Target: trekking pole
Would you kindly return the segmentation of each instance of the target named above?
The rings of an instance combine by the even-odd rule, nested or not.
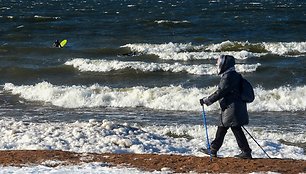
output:
[[[207,148],[208,151],[210,156],[210,161],[212,161],[212,156],[210,146],[208,134],[208,132],[206,120],[206,116],[204,108],[204,105],[202,105],[202,113],[204,125],[205,131],[206,129],[206,134]]]
[[[272,159],[271,158],[267,153],[259,144],[255,139],[247,130],[243,125],[242,127],[249,135],[255,142],[262,150],[268,157],[268,158]]]

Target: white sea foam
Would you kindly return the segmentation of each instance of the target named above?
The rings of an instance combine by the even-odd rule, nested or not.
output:
[[[164,135],[160,135],[144,131],[138,128],[132,127],[126,124],[121,125],[105,120],[102,122],[98,122],[91,120],[87,122],[61,123],[44,123],[40,124],[32,123],[25,123],[21,121],[17,122],[0,120],[1,130],[5,132],[5,133],[1,135],[0,149],[21,149],[30,150],[39,149],[52,150],[57,149],[78,152],[97,152],[101,153],[105,152],[122,153],[154,153],[163,152],[167,153],[176,152],[174,149],[180,149],[182,148],[171,145],[173,140],[167,139]]]
[[[175,154],[203,156],[197,149],[206,146],[205,134],[203,126],[199,125],[188,125],[182,124],[174,126],[147,126],[143,127],[136,125],[130,125],[126,123],[122,124],[106,120],[100,121],[90,120],[86,122],[81,122],[77,121],[73,123],[29,123],[21,121],[7,120],[0,120],[0,124],[1,132],[0,136],[1,140],[0,145],[0,150],[61,150],[78,152],[111,153],[150,153]],[[258,142],[267,152],[272,158],[281,158],[306,159],[302,148],[283,144],[278,140],[282,139],[292,142],[304,142],[306,137],[304,133],[281,132],[266,130],[259,128],[248,127],[247,129],[255,136]],[[240,152],[234,136],[231,132],[228,132],[227,137],[223,145],[218,154],[222,156],[232,156]],[[250,141],[250,146],[253,150],[253,156],[257,158],[266,158],[265,154],[258,147],[253,141]],[[213,138],[216,132],[216,126],[208,125],[209,138]],[[189,138],[184,138],[187,134]]]
[[[211,64],[193,65],[184,65],[176,62],[172,64],[164,63],[149,63],[136,61],[132,61],[126,62],[128,61],[108,60],[94,60],[78,58],[65,62],[65,65],[71,65],[81,71],[107,72],[116,70],[129,69],[140,70],[144,72],[152,72],[156,71],[175,72],[173,73],[182,72],[186,72],[190,74],[205,75],[209,75],[216,74],[217,70],[216,66]],[[244,64],[236,64],[236,70],[240,72],[254,72],[260,65],[259,63],[257,64],[248,65]]]
[[[128,44],[121,47],[127,47],[131,49],[131,51],[138,52],[144,54],[151,54],[159,56],[159,58],[163,59],[176,60],[183,60],[208,59],[215,59],[219,57],[220,55],[224,54],[233,55],[235,58],[240,59],[246,59],[252,57],[258,57],[262,55],[265,55],[265,53],[254,53],[243,50],[241,51],[229,51],[213,52],[210,50],[205,48],[208,47],[203,45],[201,46],[193,46],[191,43],[187,44],[177,43],[173,43],[169,42],[171,43],[161,44]]]
[[[4,90],[9,91],[13,94],[19,95],[23,98],[30,101],[40,101],[54,105],[67,108],[90,107],[97,107],[101,106],[106,107],[145,107],[154,109],[171,110],[176,110],[197,111],[199,106],[198,99],[207,96],[216,90],[216,86],[198,89],[199,88],[184,88],[180,86],[171,86],[150,88],[141,86],[126,88],[112,88],[105,86],[101,86],[97,84],[89,86],[59,86],[53,85],[47,82],[43,82],[33,85],[25,85],[17,86],[8,82],[4,86]],[[253,112],[268,111],[306,111],[306,86],[295,87],[291,87],[281,87],[270,90],[263,89],[262,87],[255,87],[255,93],[256,97],[253,103],[248,104],[248,109]],[[219,110],[218,102],[217,102],[207,108],[207,110]]]

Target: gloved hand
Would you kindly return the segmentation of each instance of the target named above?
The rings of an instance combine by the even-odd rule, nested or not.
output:
[[[208,106],[212,104],[208,99],[209,98],[204,98],[206,99],[200,99],[200,104],[203,105],[204,104]]]

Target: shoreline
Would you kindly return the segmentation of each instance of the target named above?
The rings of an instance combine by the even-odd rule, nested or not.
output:
[[[137,168],[144,171],[161,171],[166,169],[174,173],[187,173],[191,172],[204,173],[241,173],[264,172],[291,173],[306,173],[306,160],[282,159],[269,159],[257,158],[249,160],[233,158],[232,157],[220,158],[213,158],[211,162],[209,157],[184,156],[180,155],[150,154],[121,154],[105,153],[101,154],[91,153],[79,153],[57,150],[0,150],[0,165],[5,166],[13,166],[20,167],[38,165],[44,165],[50,167],[73,165],[78,165],[83,163],[100,162],[109,164],[110,167],[120,166]]]

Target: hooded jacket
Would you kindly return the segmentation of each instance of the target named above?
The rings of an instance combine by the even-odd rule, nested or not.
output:
[[[218,100],[221,108],[220,121],[220,126],[231,127],[236,126],[240,126],[248,124],[249,120],[246,103],[242,101],[240,96],[238,95],[240,91],[241,75],[235,71],[234,67],[235,63],[235,60],[233,56],[226,55],[221,57],[222,61],[219,67],[219,75],[221,75],[221,79],[217,90],[213,94],[208,97],[208,99],[212,104]]]

